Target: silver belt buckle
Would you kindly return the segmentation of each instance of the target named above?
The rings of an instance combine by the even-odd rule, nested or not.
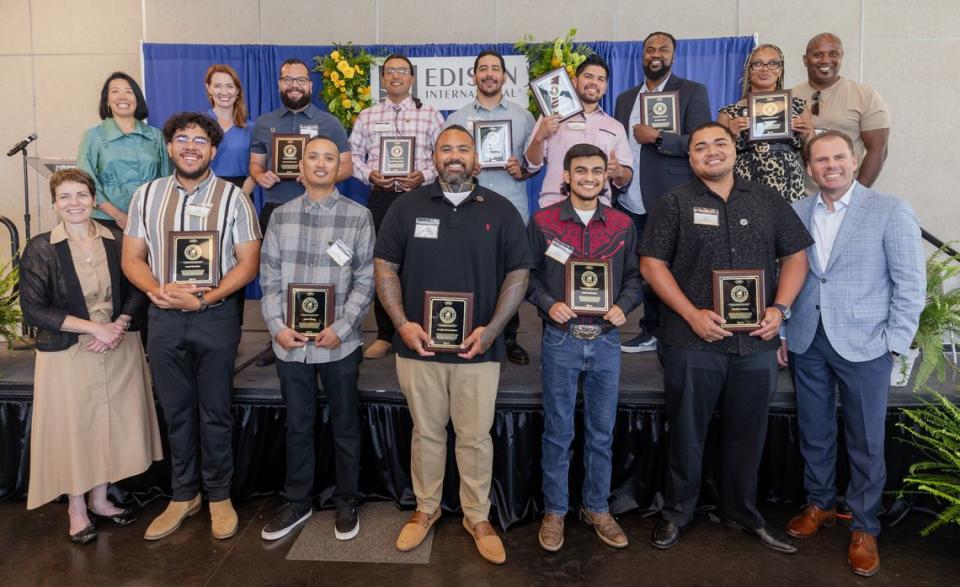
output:
[[[576,338],[583,340],[593,340],[599,338],[601,331],[601,327],[597,325],[573,325],[571,328],[571,334]]]

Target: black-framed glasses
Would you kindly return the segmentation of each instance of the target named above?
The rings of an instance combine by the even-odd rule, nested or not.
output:
[[[767,62],[759,61],[752,61],[750,64],[750,69],[754,71],[760,71],[766,69],[773,71],[778,71],[782,66],[782,62],[777,60],[772,60]]]
[[[306,77],[295,77],[285,76],[280,78],[280,81],[282,84],[287,86],[295,84],[299,86],[306,86],[310,82],[310,78]]]
[[[818,116],[820,112],[820,96],[821,92],[818,90],[812,95],[811,114],[815,116]]]

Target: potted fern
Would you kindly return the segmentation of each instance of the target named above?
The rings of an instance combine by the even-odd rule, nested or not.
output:
[[[20,339],[20,325],[22,321],[22,316],[19,304],[19,293],[18,289],[19,275],[18,267],[11,258],[0,270],[0,335],[6,340],[8,348],[13,348],[14,342]]]
[[[913,363],[919,354],[920,361],[913,389],[915,392],[921,390],[935,372],[940,382],[944,380],[948,369],[956,370],[957,366],[943,351],[944,340],[960,335],[960,288],[951,287],[950,282],[960,277],[960,257],[956,256],[955,251],[944,245],[929,257],[926,264],[927,282],[926,302],[920,317],[918,329],[914,339],[914,352],[899,358],[898,367],[894,369],[894,375],[899,377],[899,384],[905,386]]]

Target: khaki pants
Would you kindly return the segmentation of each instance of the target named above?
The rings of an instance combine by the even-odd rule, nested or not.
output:
[[[473,524],[488,519],[490,507],[489,497],[492,475],[493,448],[490,432],[493,423],[500,368],[500,364],[495,362],[452,364],[403,358],[398,356],[396,361],[399,384],[407,402],[414,425],[411,449],[411,476],[419,511],[432,515],[440,506],[445,466],[447,441],[446,426],[451,419],[456,437],[455,449],[460,478],[460,501],[465,517]]]

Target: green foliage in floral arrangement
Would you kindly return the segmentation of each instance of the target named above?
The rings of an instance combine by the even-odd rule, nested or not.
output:
[[[535,43],[531,35],[526,35],[513,46],[516,50],[527,57],[529,72],[529,79],[533,80],[559,67],[564,67],[571,79],[575,76],[576,69],[593,51],[585,45],[581,44],[574,45],[574,39],[577,29],[572,27],[568,32],[566,37],[558,37],[551,42]],[[536,118],[541,114],[536,101],[528,87],[529,110]]]
[[[322,96],[330,113],[339,120],[349,134],[360,111],[371,105],[371,93],[369,77],[374,57],[361,48],[354,47],[351,43],[334,45],[334,51],[327,55],[313,57],[316,64],[312,71],[323,73]]]
[[[935,372],[941,382],[945,379],[948,368],[955,370],[958,368],[943,353],[944,340],[949,335],[960,336],[960,288],[947,290],[947,282],[960,276],[960,259],[949,254],[945,247],[936,251],[928,258],[926,266],[927,282],[926,302],[920,317],[919,326],[914,339],[914,346],[920,350],[920,362],[915,380],[914,391],[920,390]]]
[[[935,401],[924,400],[925,406],[914,409],[903,409],[903,414],[908,417],[912,424],[900,423],[899,428],[905,432],[906,442],[920,449],[928,460],[913,464],[904,480],[904,485],[900,492],[900,497],[909,494],[927,494],[944,506],[933,522],[920,532],[925,537],[938,528],[950,524],[960,524],[960,409],[944,395],[933,392]]]
[[[6,339],[8,348],[12,347],[13,341],[20,337],[19,326],[22,321],[22,316],[19,303],[19,293],[17,288],[19,280],[19,271],[11,258],[0,270],[1,275],[0,280],[0,335]]]

